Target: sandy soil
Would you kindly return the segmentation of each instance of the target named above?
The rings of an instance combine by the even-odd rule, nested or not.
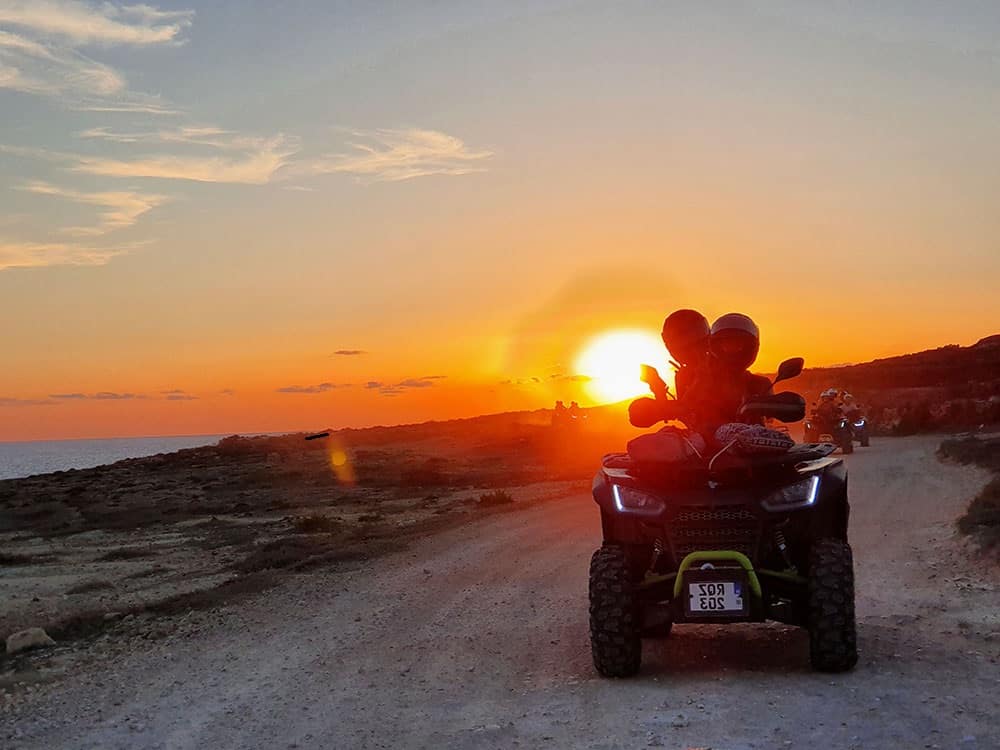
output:
[[[89,667],[10,705],[0,719],[0,740],[10,748],[354,748],[406,747],[767,748],[997,748],[1000,737],[995,695],[1000,688],[1000,624],[996,575],[953,535],[953,520],[988,477],[984,471],[940,464],[933,456],[940,437],[878,441],[850,457],[853,541],[857,570],[861,661],[853,673],[831,676],[808,671],[805,632],[776,625],[678,626],[667,641],[646,641],[643,672],[631,681],[598,679],[590,663],[586,609],[587,563],[600,538],[596,512],[585,491],[516,513],[489,516],[437,534],[375,561],[298,573],[250,601],[190,613],[167,634],[149,641],[132,638],[95,649]]]

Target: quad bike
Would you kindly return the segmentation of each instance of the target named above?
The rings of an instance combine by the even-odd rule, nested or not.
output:
[[[859,413],[852,414],[848,413],[847,417],[851,423],[853,438],[858,441],[861,447],[870,447],[870,426],[867,418]]]
[[[841,415],[830,417],[814,409],[804,424],[804,443],[829,443],[841,448],[844,454],[853,453],[855,436],[854,428],[850,420]],[[861,444],[867,446],[867,439]]]
[[[804,627],[809,633],[811,663],[816,670],[837,672],[851,669],[857,661],[852,550],[848,543],[847,471],[842,458],[831,457],[833,445],[798,445],[784,453],[741,456],[727,447],[713,455],[649,469],[623,453],[606,455],[591,487],[601,515],[603,542],[591,559],[589,582],[591,647],[596,670],[605,677],[629,677],[639,672],[643,638],[669,635],[673,624],[778,621]],[[741,408],[745,416],[793,422],[803,418],[806,403],[797,393],[758,396]],[[801,371],[802,359],[783,362],[776,381],[793,377]]]

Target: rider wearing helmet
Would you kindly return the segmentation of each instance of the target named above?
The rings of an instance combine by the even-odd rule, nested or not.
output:
[[[711,331],[707,318],[699,312],[689,309],[682,309],[674,312],[664,320],[661,337],[673,360],[677,370],[675,377],[675,382],[678,399],[684,398],[688,389],[703,375],[708,362],[708,346]]]
[[[740,407],[748,397],[767,394],[771,389],[770,379],[750,373],[748,368],[755,362],[760,346],[759,329],[752,319],[740,313],[730,313],[719,317],[712,326],[709,341],[710,358],[706,377],[701,379],[691,391],[689,400],[692,410],[696,413],[697,431],[711,435],[722,424],[743,421],[739,414]]]
[[[755,323],[745,315],[733,313],[722,316],[708,329],[706,319],[693,311],[681,310],[668,317],[664,324],[663,339],[672,355],[680,361],[677,378],[678,402],[669,402],[658,398],[656,407],[647,399],[639,399],[630,406],[630,419],[635,426],[648,427],[660,420],[681,419],[691,428],[709,439],[722,424],[741,421],[738,410],[748,396],[770,393],[771,383],[767,378],[751,374],[747,369],[755,361],[759,348],[759,332]]]
[[[816,409],[817,418],[826,424],[834,424],[841,418],[841,408],[836,399],[838,395],[837,389],[831,387],[823,391],[820,395],[820,401]]]
[[[841,402],[840,406],[844,416],[850,420],[855,421],[861,417],[863,412],[861,405],[853,395],[844,389],[840,394]]]
[[[664,321],[661,332],[661,338],[671,357],[676,370],[675,381],[677,400],[671,400],[668,395],[666,383],[655,372],[647,372],[646,379],[655,398],[638,398],[629,405],[630,422],[637,427],[650,427],[657,422],[680,418],[681,413],[680,402],[684,400],[695,383],[705,376],[708,363],[708,342],[710,334],[710,326],[704,315],[692,309],[680,309],[670,314]]]

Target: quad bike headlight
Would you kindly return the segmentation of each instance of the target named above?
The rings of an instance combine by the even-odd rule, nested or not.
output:
[[[865,427],[865,420],[854,421],[854,426],[858,428],[862,428]]]
[[[782,488],[766,496],[762,501],[762,506],[769,511],[783,511],[794,510],[809,507],[815,503],[818,496],[820,481],[820,476],[816,474],[796,483]]]
[[[662,512],[665,506],[661,500],[652,495],[629,486],[612,484],[612,493],[616,509],[620,512],[630,512],[654,515]]]

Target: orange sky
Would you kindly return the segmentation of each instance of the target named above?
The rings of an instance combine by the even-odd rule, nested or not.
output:
[[[712,317],[734,310],[752,314],[762,329],[761,371],[794,354],[816,366],[904,353],[1000,333],[1000,226],[995,205],[1000,171],[997,47],[1000,14],[987,7],[895,11],[857,6],[832,14],[823,3],[768,3],[722,11],[700,4],[627,4],[617,11],[586,3],[435,4],[419,12],[303,3],[274,36],[270,5],[249,1],[238,20],[208,2],[160,15],[116,13],[112,4],[55,2],[0,21],[0,95],[0,344],[0,440],[261,431],[402,422],[552,405],[554,399],[593,401],[573,366],[582,347],[596,333],[625,327],[656,331],[669,310],[692,305]],[[45,48],[50,68],[22,51]]]

